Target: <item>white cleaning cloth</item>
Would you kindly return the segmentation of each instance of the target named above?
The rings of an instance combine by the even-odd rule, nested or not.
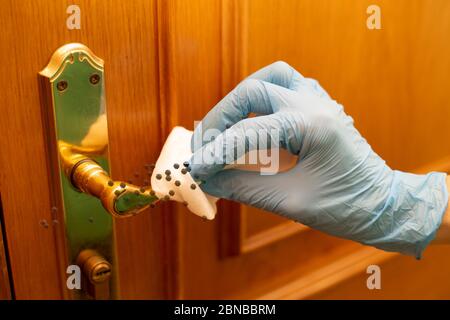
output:
[[[184,167],[183,163],[191,158],[192,154],[191,149],[191,139],[193,132],[181,127],[175,127],[171,132],[164,145],[157,161],[151,177],[151,185],[158,198],[163,198],[167,196],[172,200],[186,204],[188,209],[195,214],[210,220],[214,219],[217,211],[216,203],[218,199],[203,192],[196,182],[194,181],[189,172],[181,173]],[[173,167],[177,164],[178,168]]]

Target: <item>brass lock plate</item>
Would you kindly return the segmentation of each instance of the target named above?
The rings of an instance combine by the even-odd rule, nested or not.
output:
[[[40,78],[44,117],[46,125],[49,150],[49,170],[51,174],[52,202],[57,209],[64,213],[65,232],[67,240],[68,256],[68,264],[74,264],[78,254],[83,250],[89,248],[97,251],[110,262],[114,262],[113,219],[103,207],[99,199],[81,192],[72,186],[71,182],[64,172],[61,162],[61,157],[58,151],[58,144],[62,141],[71,145],[92,150],[90,157],[102,167],[109,174],[108,138],[106,108],[104,86],[104,65],[103,60],[94,55],[92,51],[84,45],[76,43],[72,43],[63,46],[54,53],[45,69],[40,72]]]

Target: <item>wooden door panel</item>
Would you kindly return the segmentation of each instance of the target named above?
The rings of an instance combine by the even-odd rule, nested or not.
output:
[[[166,73],[161,75],[170,88],[168,96],[169,124],[182,124],[190,128],[224,95],[248,74],[277,60],[287,61],[304,75],[318,79],[330,95],[342,103],[355,120],[356,125],[373,147],[394,168],[415,171],[437,170],[446,171],[450,169],[446,128],[450,122],[449,111],[444,102],[446,95],[445,77],[441,68],[447,69],[450,46],[443,40],[449,29],[450,8],[446,1],[398,2],[381,1],[383,30],[370,31],[366,26],[366,9],[371,1],[302,1],[294,0],[192,1],[188,7],[181,1],[168,1],[165,27],[173,36],[165,45],[167,60]],[[285,286],[298,297],[318,296],[319,290],[312,285],[328,273],[335,275],[324,282],[326,288],[347,281],[357,286],[355,275],[363,269],[342,268],[359,262],[359,266],[390,261],[395,255],[334,238],[252,208],[222,202],[218,218],[213,222],[203,222],[177,207],[176,232],[179,256],[177,267],[177,296],[191,298],[252,297],[283,297]],[[398,288],[400,282],[410,290],[385,293],[409,298],[408,292],[417,292],[415,285],[403,278],[394,286],[395,272],[387,267],[388,288]],[[450,294],[442,285],[434,285],[440,298]],[[418,277],[426,277],[425,268],[412,268]],[[402,257],[398,263],[407,266],[412,258]],[[349,293],[336,289],[335,294],[344,297]],[[448,254],[447,249],[441,249],[440,254]],[[216,21],[221,21],[219,31]],[[424,108],[428,111],[422,116]]]
[[[230,90],[248,74],[279,59],[288,62],[306,76],[316,78],[355,120],[356,126],[380,155],[394,168],[424,172],[431,170],[450,171],[450,140],[446,131],[450,124],[450,112],[447,106],[447,76],[450,65],[450,46],[447,39],[450,29],[450,4],[447,0],[395,1],[380,0],[376,2],[382,9],[382,30],[367,30],[366,24],[368,0],[193,0],[75,1],[81,10],[81,30],[66,29],[67,1],[37,1],[24,2],[7,1],[0,9],[2,57],[0,86],[4,89],[0,127],[5,128],[0,144],[0,180],[7,244],[16,298],[68,298],[65,288],[65,262],[58,250],[63,242],[61,216],[52,214],[46,162],[46,148],[42,125],[37,76],[55,49],[68,42],[83,42],[105,61],[106,93],[109,123],[112,178],[148,184],[146,165],[156,161],[163,142],[173,126],[180,125],[190,129]],[[425,254],[426,261],[419,262],[329,236],[266,212],[221,200],[216,221],[203,221],[178,204],[165,203],[156,209],[115,223],[119,298],[337,298],[361,297],[390,298],[450,297],[448,278],[436,268],[449,270],[449,248],[434,248]],[[365,288],[365,268],[370,264],[382,265],[384,291],[373,293]]]
[[[3,213],[1,199],[1,193],[0,195],[0,300],[8,300],[12,299],[11,286],[10,280],[7,260],[8,260],[5,241],[6,238],[3,235],[3,230],[4,228],[2,224],[3,217]]]
[[[241,55],[246,59],[243,73],[252,72],[278,58],[283,59],[294,66],[305,76],[316,78],[335,100],[343,104],[346,110],[354,119],[357,127],[381,156],[393,167],[412,170],[447,156],[449,143],[446,128],[450,112],[446,104],[446,71],[448,67],[450,47],[444,39],[448,38],[450,7],[449,1],[418,1],[412,4],[408,1],[376,1],[382,9],[383,30],[370,30],[366,28],[366,9],[371,1],[302,1],[250,0],[244,13],[247,17],[246,30],[247,34],[246,53]],[[418,152],[418,146],[425,147]]]
[[[80,42],[88,46],[100,57],[105,60],[105,82],[109,124],[111,165],[113,178],[143,184],[148,178],[144,165],[156,161],[162,143],[160,122],[158,41],[156,1],[139,0],[135,1],[75,1],[81,11],[81,30],[68,30],[66,26],[68,1],[5,1],[0,12],[0,18],[4,23],[1,34],[2,49],[0,55],[5,63],[1,63],[3,96],[1,126],[6,129],[1,140],[1,188],[12,273],[17,298],[57,298],[68,297],[65,291],[65,270],[67,263],[57,254],[56,245],[65,241],[57,236],[63,225],[61,216],[52,216],[46,165],[46,148],[42,127],[37,74],[48,62],[55,49],[68,42]],[[147,212],[135,218],[116,222],[117,257],[119,270],[119,286],[122,298],[163,298],[166,294],[162,235],[162,211],[158,209],[151,214]],[[48,221],[49,227],[45,229],[40,222]],[[51,223],[57,219],[60,223]]]
[[[288,219],[278,216],[272,214],[272,213],[262,210],[254,209],[250,209],[246,207],[241,208],[243,214],[246,214],[246,219],[247,223],[244,231],[247,236],[254,236],[267,229],[274,226],[278,226],[281,224],[289,223],[290,221]]]
[[[397,255],[384,261],[381,265],[381,279],[382,285],[381,290],[367,290],[366,283],[368,275],[366,271],[368,261],[359,265],[354,269],[359,269],[349,277],[340,281],[328,281],[332,280],[326,277],[322,278],[324,285],[320,288],[313,288],[317,290],[310,290],[308,295],[301,296],[297,295],[279,297],[277,298],[296,299],[304,298],[311,299],[450,299],[449,287],[450,279],[447,271],[450,264],[450,250],[443,247],[433,247],[428,250],[426,259],[419,261],[410,258]]]
[[[260,286],[268,287],[292,275],[292,269],[304,269],[318,261],[309,259],[311,255],[333,257],[352,250],[353,244],[325,236],[319,236],[317,232],[310,230],[295,237],[286,238],[286,242],[272,241],[259,249],[247,251],[239,224],[233,220],[236,215],[240,218],[239,207],[230,203],[223,203],[217,220],[210,222],[205,222],[189,213],[181,205],[174,208],[177,214],[172,231],[172,238],[177,239],[177,249],[178,255],[176,277],[176,296],[180,298],[210,298],[238,296],[238,292],[243,295],[247,290],[261,290]],[[226,52],[238,44],[231,33],[235,23],[224,19],[230,15],[238,14],[230,1],[199,1],[187,2],[174,0],[165,2],[162,15],[167,18],[160,31],[170,36],[163,45],[164,51],[160,54],[166,62],[160,79],[167,85],[166,108],[169,122],[168,131],[174,125],[182,125],[192,129],[195,120],[200,120],[219,99],[239,81],[234,65],[237,61],[232,61]],[[222,246],[235,249],[234,255],[222,254],[221,242],[225,242]],[[306,250],[297,249],[313,241],[317,242],[315,246]],[[294,225],[295,229],[303,229],[299,226]],[[272,277],[275,272],[279,277]],[[222,20],[222,25],[217,23]]]

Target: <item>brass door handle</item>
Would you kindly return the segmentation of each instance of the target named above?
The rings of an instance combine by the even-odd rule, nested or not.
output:
[[[113,217],[124,217],[131,216],[160,201],[150,187],[142,187],[120,181],[115,181],[110,178],[109,147],[105,85],[104,61],[83,44],[77,43],[68,43],[57,49],[52,55],[48,64],[39,73],[39,89],[47,149],[48,153],[47,164],[49,176],[50,200],[52,204],[52,214],[55,221],[64,221],[64,227],[59,230],[66,239],[66,247],[57,245],[62,255],[67,255],[66,263],[71,264],[75,262],[82,267],[90,282],[95,288],[95,298],[115,297],[117,289],[114,281],[105,280],[112,275],[116,261],[114,245],[115,234]],[[71,292],[72,298],[82,298],[86,290],[83,287],[81,292]],[[86,289],[89,293],[90,284]]]
[[[102,153],[101,149],[79,147],[60,140],[58,146],[62,167],[66,176],[76,190],[91,195],[100,199],[103,206],[109,213],[116,217],[126,217],[138,213],[159,201],[153,190],[149,187],[142,187],[121,181],[113,181],[105,170],[95,161],[90,156],[97,154]]]

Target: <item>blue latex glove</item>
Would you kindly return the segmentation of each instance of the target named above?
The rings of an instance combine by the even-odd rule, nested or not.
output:
[[[420,257],[423,250],[433,238],[441,223],[448,201],[448,196],[445,182],[446,174],[433,172],[426,175],[417,175],[393,170],[387,166],[355,128],[351,117],[345,114],[342,106],[330,98],[315,80],[305,78],[285,62],[276,62],[252,75],[241,83],[209,112],[194,132],[193,140],[198,141],[207,130],[213,128],[222,131],[212,142],[206,143],[201,147],[193,147],[194,154],[190,164],[193,176],[205,182],[200,187],[207,193],[219,197],[233,200],[276,213],[332,235],[353,240],[385,250],[403,253]],[[232,160],[225,147],[236,143],[242,147],[237,149],[248,151],[258,149],[258,139],[253,135],[245,135],[249,128],[268,135],[278,129],[279,135],[272,147],[282,147],[300,158],[292,170],[274,175],[265,175],[255,172],[232,169],[224,170],[224,165]],[[262,116],[246,118],[252,112]],[[236,154],[233,158],[241,156],[243,152]],[[207,161],[198,161],[206,156]]]

